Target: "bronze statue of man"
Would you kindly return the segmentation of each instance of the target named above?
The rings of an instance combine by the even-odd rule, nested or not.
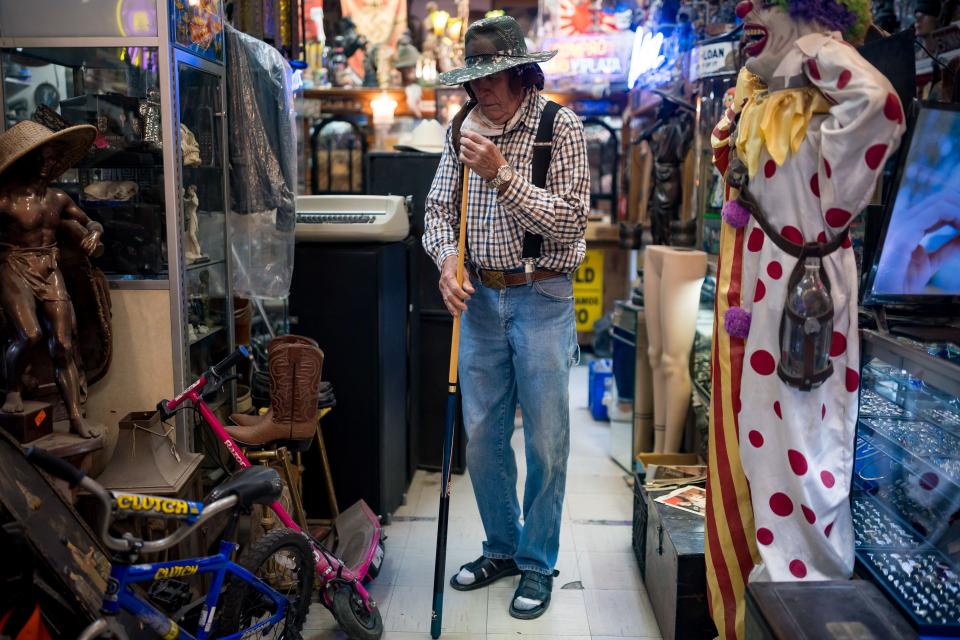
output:
[[[64,191],[48,186],[86,154],[96,134],[96,129],[88,125],[70,127],[56,133],[33,121],[22,121],[0,135],[0,306],[11,324],[14,336],[4,353],[4,371],[7,389],[6,399],[0,411],[14,413],[23,411],[21,379],[30,349],[46,337],[58,387],[69,416],[71,430],[83,437],[95,437],[99,433],[85,422],[81,407],[81,382],[76,363],[73,326],[74,310],[58,265],[57,229],[65,219],[75,221],[85,228],[86,234],[80,242],[81,249],[91,256],[96,250],[103,230],[100,224],[91,220]]]

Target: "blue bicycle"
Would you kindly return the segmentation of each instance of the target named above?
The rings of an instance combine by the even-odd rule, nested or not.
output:
[[[248,547],[237,562],[231,560],[238,545],[231,541],[240,514],[256,504],[269,505],[279,499],[284,484],[275,470],[261,466],[244,468],[211,492],[204,503],[140,494],[110,492],[70,464],[37,448],[27,450],[27,458],[35,465],[74,487],[78,485],[100,501],[99,535],[114,555],[101,609],[102,617],[86,628],[78,640],[101,638],[127,639],[126,631],[117,619],[121,611],[128,613],[166,640],[184,640],[270,638],[297,640],[310,604],[314,573],[313,551],[305,535],[292,529],[275,529]],[[200,576],[209,575],[209,583],[192,633],[161,612],[137,592],[134,585]],[[145,564],[139,563],[139,556],[172,548],[217,514],[233,513],[215,556]],[[119,538],[109,532],[112,519],[129,516],[182,520],[185,525],[160,540],[142,540],[128,533]]]

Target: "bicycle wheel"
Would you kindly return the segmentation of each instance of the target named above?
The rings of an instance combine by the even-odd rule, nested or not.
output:
[[[285,620],[264,633],[259,637],[289,640],[300,640],[299,632],[304,622],[311,601],[314,575],[314,568],[312,550],[308,541],[301,533],[286,528],[272,530],[247,548],[237,562],[288,599],[288,612]],[[219,626],[221,634],[237,633],[272,615],[274,608],[272,601],[250,585],[232,576],[224,594],[222,612]]]
[[[379,609],[375,608],[372,612],[368,611],[360,598],[351,586],[339,586],[334,593],[333,602],[333,613],[342,630],[346,633],[351,640],[379,640],[383,633],[383,623]]]

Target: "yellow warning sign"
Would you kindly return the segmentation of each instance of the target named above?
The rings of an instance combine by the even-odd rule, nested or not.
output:
[[[575,273],[574,280],[574,289],[576,320],[576,328],[578,332],[589,332],[593,330],[593,325],[603,315],[603,287],[604,253],[603,249],[588,249],[583,262]]]

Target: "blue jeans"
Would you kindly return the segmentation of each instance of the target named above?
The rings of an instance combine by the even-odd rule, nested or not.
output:
[[[520,569],[550,574],[558,558],[560,529],[569,449],[569,371],[578,358],[571,276],[559,276],[527,285],[498,290],[484,287],[474,278],[475,291],[462,318],[459,367],[467,445],[467,462],[485,532],[483,556],[496,559],[513,558]],[[517,493],[517,464],[510,444],[518,401],[522,412],[527,464],[522,522]]]

